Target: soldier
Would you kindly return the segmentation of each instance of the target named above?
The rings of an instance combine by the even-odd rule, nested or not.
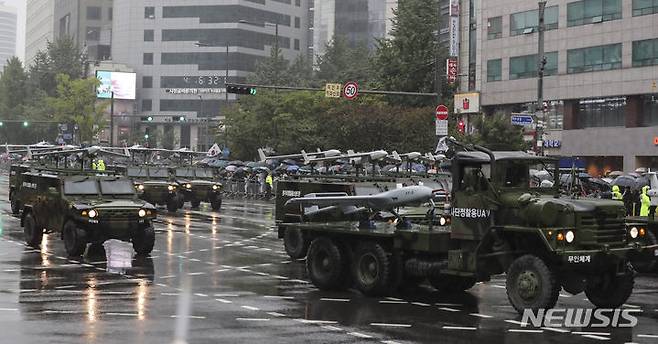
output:
[[[623,201],[623,196],[618,185],[613,185],[612,190],[612,199],[615,200]]]
[[[97,168],[95,168],[99,171],[105,171],[106,169],[106,167],[103,159],[99,159],[97,164]]]
[[[267,185],[268,190],[268,194],[271,194],[273,190],[273,181],[272,172],[269,172],[265,180],[265,182]]]
[[[640,216],[645,216],[643,217],[649,216],[649,210],[651,201],[650,198],[647,193],[649,189],[649,186],[643,186],[641,190],[640,199],[641,204],[640,211]]]

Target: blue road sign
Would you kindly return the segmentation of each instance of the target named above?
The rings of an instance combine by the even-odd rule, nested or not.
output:
[[[512,115],[511,118],[511,125],[529,126],[533,124],[534,122],[533,117],[530,115]]]

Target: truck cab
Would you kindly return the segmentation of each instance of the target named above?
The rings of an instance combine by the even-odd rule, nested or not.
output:
[[[206,202],[211,204],[211,208],[216,211],[221,208],[222,198],[221,194],[222,188],[222,184],[215,180],[213,170],[207,168],[193,167],[179,167],[174,169],[173,173],[178,184],[180,185],[179,190],[183,197],[183,202],[190,202],[193,208],[198,208],[201,202]]]
[[[178,193],[180,185],[171,178],[169,168],[165,166],[132,166],[126,168],[126,175],[133,180],[137,192],[140,198],[154,205],[165,205],[170,212],[174,212],[182,206],[182,195]]]

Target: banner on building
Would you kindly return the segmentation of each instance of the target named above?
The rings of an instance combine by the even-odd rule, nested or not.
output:
[[[446,61],[446,73],[447,79],[450,84],[456,82],[458,75],[458,62],[456,58],[448,58]]]
[[[450,0],[450,17],[449,21],[450,37],[450,43],[449,52],[450,56],[457,57],[459,56],[460,35],[459,20],[459,16],[460,12],[459,7],[459,0]]]

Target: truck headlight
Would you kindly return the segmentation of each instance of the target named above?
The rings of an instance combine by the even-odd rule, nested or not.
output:
[[[140,184],[135,187],[140,191],[143,191],[144,189],[144,185]]]
[[[445,217],[441,216],[439,218],[439,223],[441,226],[445,226],[447,223],[447,219]]]
[[[639,233],[638,228],[634,226],[635,227],[631,227],[631,229],[629,231],[630,236],[634,239],[637,238]]]
[[[189,183],[187,183],[186,186],[187,189],[191,189],[192,185]]]
[[[575,237],[575,235],[573,231],[569,230],[570,231],[567,231],[565,235],[565,239],[567,243],[572,243],[574,241]]]
[[[175,188],[175,186],[171,185],[169,185],[168,188],[169,191],[173,191]]]
[[[98,216],[98,214],[96,210],[95,209],[91,209],[90,211],[89,209],[88,216],[90,218],[94,218]]]
[[[139,217],[145,217],[146,215],[146,210],[142,209],[141,208],[138,212]]]
[[[219,186],[217,185],[213,185],[212,188],[214,190],[218,190],[219,188]]]

